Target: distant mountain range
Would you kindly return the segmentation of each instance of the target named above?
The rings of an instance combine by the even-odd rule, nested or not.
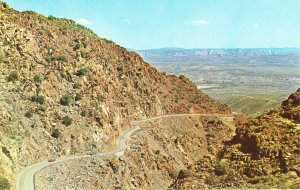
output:
[[[193,49],[171,48],[163,48],[159,49],[138,50],[136,51],[147,61],[151,63],[177,62],[206,62],[231,63],[238,60],[240,63],[247,62],[247,63],[252,62],[257,63],[276,64],[280,63],[289,64],[296,64],[300,63],[300,48],[268,48],[246,49]]]

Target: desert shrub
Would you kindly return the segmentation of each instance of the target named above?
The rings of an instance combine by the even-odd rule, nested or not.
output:
[[[87,109],[83,109],[85,110],[82,110],[81,115],[83,117],[89,116],[90,114],[88,110]]]
[[[76,75],[79,76],[86,75],[89,71],[90,73],[90,68],[86,67],[81,67],[81,68],[77,70]]]
[[[40,104],[44,104],[45,102],[45,97],[40,95],[35,95],[31,97],[31,101],[36,102]]]
[[[220,162],[218,162],[215,166],[214,170],[215,168],[215,174],[219,176],[224,175],[226,171],[226,167],[224,163]]]
[[[80,44],[78,43],[77,42],[73,49],[75,51],[80,49]]]
[[[49,63],[52,61],[52,57],[45,57],[45,61]]]
[[[0,50],[0,63],[4,61],[6,57],[5,53],[1,48]]]
[[[33,115],[33,110],[31,109],[25,113],[25,115],[27,118],[31,118]]]
[[[45,97],[40,95],[34,95],[31,97],[31,101],[34,102],[36,102],[40,104],[44,104],[45,102]]]
[[[79,83],[75,83],[74,85],[73,83],[73,88],[76,89],[80,89],[81,85]]]
[[[96,117],[95,119],[98,125],[102,127],[103,127],[103,123],[101,118],[100,117]]]
[[[59,61],[66,62],[67,60],[67,59],[64,55],[60,55],[56,57],[56,60]]]
[[[122,63],[118,63],[117,70],[118,72],[122,73],[123,71],[123,67]]]
[[[46,110],[47,109],[43,106],[38,106],[40,107],[37,107],[35,111],[38,112],[45,112]]]
[[[61,135],[61,133],[59,129],[55,129],[52,133],[51,136],[54,138],[59,138]]]
[[[72,100],[73,99],[71,95],[67,94],[66,94],[62,96],[60,100],[60,104],[65,106],[69,106],[71,104]]]
[[[178,177],[178,172],[175,170],[171,170],[168,172],[169,176],[173,179],[176,179],[177,175]]]
[[[19,75],[17,71],[13,71],[8,75],[7,80],[7,81],[12,82],[17,81],[19,79]]]
[[[114,173],[116,173],[118,171],[119,167],[118,165],[111,161],[108,162],[110,166]]]
[[[8,180],[9,179],[3,178],[5,177],[0,177],[0,189],[3,190],[9,190],[11,186]]]
[[[63,120],[62,123],[63,124],[66,126],[67,126],[71,125],[73,120],[72,119],[72,118],[68,116],[65,116],[61,119]]]
[[[219,120],[216,122],[218,126],[219,126],[223,125],[223,121],[221,120]]]
[[[206,123],[210,125],[215,125],[216,123],[216,121],[214,120],[210,120]]]
[[[78,93],[76,93],[75,97],[75,101],[78,101],[82,99],[82,95]]]
[[[60,55],[58,56],[46,57],[45,60],[49,63],[55,61],[67,62],[67,60],[66,56],[62,55]]]
[[[178,176],[177,177],[178,179],[182,179],[190,177],[192,177],[193,174],[192,173],[190,170],[180,170]]]
[[[85,41],[83,41],[82,44],[84,48],[87,48],[88,43]]]
[[[209,128],[207,132],[206,133],[206,137],[209,137],[214,138],[215,136],[215,134],[213,130]]]
[[[34,76],[34,82],[38,84],[40,84],[42,81],[41,76],[38,74]]]
[[[50,20],[55,20],[57,18],[51,15],[49,15],[48,18]]]
[[[103,95],[99,95],[98,94],[97,99],[99,102],[103,102],[105,98]]]
[[[84,51],[81,51],[80,54],[82,58],[87,58],[88,57],[88,53]]]

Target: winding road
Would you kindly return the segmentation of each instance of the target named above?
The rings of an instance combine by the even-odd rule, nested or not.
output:
[[[90,155],[82,155],[78,156],[67,156],[56,159],[57,160],[53,162],[45,161],[31,165],[26,167],[18,174],[17,179],[17,184],[16,189],[19,190],[35,190],[35,175],[38,171],[51,165],[63,162],[79,159],[89,158],[92,156]],[[184,116],[212,116],[228,118],[233,118],[235,114],[176,114],[172,115],[166,115],[154,117],[138,121],[132,122],[131,124],[132,128],[122,134],[117,141],[117,148],[108,152],[101,153],[97,153],[92,157],[99,157],[110,156],[114,154],[120,153],[127,149],[128,145],[126,142],[130,139],[132,134],[137,131],[141,129],[141,127],[137,125],[140,122],[155,120],[161,118],[173,117]]]

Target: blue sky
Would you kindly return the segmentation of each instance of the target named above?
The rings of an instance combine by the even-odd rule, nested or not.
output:
[[[138,49],[160,48],[167,47],[194,48],[251,48],[274,47],[300,47],[300,0],[4,0],[12,7],[18,10],[32,10],[38,12],[47,16],[52,15],[58,17],[70,18],[82,24],[87,26],[100,36],[110,39],[127,48]]]

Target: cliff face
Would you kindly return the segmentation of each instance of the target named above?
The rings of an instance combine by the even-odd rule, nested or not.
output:
[[[30,163],[47,159],[52,156],[74,154],[92,150],[96,151],[103,150],[111,144],[111,138],[118,135],[120,131],[127,127],[130,121],[143,117],[175,113],[230,113],[230,109],[216,102],[203,93],[197,90],[196,86],[184,76],[177,77],[160,73],[143,60],[138,54],[128,51],[112,42],[98,37],[90,30],[70,20],[45,17],[33,12],[19,12],[10,8],[4,3],[0,3],[0,132],[1,136],[0,143],[2,150],[0,154],[0,168],[2,176],[9,176],[10,181],[14,181],[14,174],[24,166]]]

